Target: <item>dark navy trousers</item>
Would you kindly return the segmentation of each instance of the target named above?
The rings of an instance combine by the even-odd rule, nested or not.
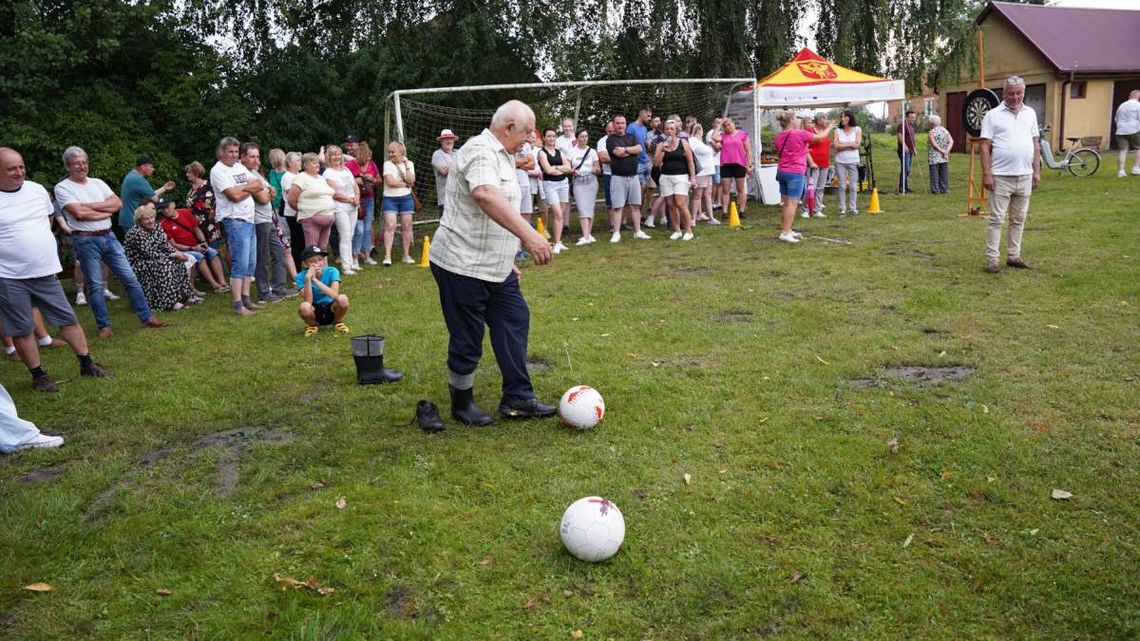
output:
[[[431,269],[438,286],[442,311],[449,334],[448,357],[448,369],[457,374],[466,375],[474,372],[482,355],[484,324],[489,328],[491,345],[502,375],[502,391],[504,400],[531,398],[535,396],[526,367],[527,349],[529,330],[529,309],[519,287],[518,275],[512,272],[503,283],[494,283],[453,273],[432,263]]]

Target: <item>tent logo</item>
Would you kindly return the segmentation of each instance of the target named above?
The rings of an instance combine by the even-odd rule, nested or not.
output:
[[[820,60],[810,60],[796,63],[802,75],[808,78],[818,80],[832,80],[838,77],[836,72],[828,62]]]

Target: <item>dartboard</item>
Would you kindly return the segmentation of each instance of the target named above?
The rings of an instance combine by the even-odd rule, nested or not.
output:
[[[968,94],[963,105],[962,114],[963,125],[968,134],[975,137],[980,135],[982,120],[987,112],[998,105],[1000,100],[995,92],[986,88],[979,88]]]

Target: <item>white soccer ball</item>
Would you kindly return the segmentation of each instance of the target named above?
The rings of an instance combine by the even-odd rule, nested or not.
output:
[[[560,531],[562,541],[567,550],[574,556],[584,561],[591,562],[603,561],[613,556],[624,542],[625,530],[624,517],[615,504],[604,498],[593,496],[589,496],[577,500],[568,507],[561,520]]]
[[[584,430],[592,428],[602,421],[605,410],[605,404],[601,395],[594,389],[585,385],[579,385],[571,388],[564,393],[559,403],[559,412],[562,418],[575,429]]]

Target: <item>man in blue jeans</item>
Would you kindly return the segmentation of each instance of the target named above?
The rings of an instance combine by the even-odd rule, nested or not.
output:
[[[119,242],[112,233],[112,218],[120,212],[121,201],[101,179],[89,177],[88,157],[84,150],[76,146],[65,149],[62,161],[69,175],[54,187],[55,198],[72,232],[72,247],[83,269],[86,279],[87,300],[96,319],[101,338],[110,338],[113,334],[104,295],[102,263],[106,264],[126,289],[131,307],[145,327],[158,328],[168,325],[152,315],[143,292]]]
[[[254,195],[263,192],[263,182],[239,162],[239,141],[231,137],[226,137],[220,140],[216,150],[218,161],[210,171],[210,182],[216,198],[215,217],[224,227],[231,256],[231,268],[230,279],[233,313],[240,316],[248,316],[264,306],[252,303],[250,298],[251,282],[256,263],[255,206]]]

